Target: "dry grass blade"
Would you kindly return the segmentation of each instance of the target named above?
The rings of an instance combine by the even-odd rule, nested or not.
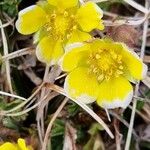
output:
[[[6,75],[9,88],[10,92],[13,93],[12,85],[11,81],[10,70],[10,65],[8,60],[5,61],[6,69]],[[5,34],[4,29],[5,28],[1,27],[2,38],[4,53],[4,55],[7,55],[8,53],[8,47],[7,40]],[[0,24],[2,27],[2,22],[0,19]]]
[[[64,100],[55,113],[52,118],[47,128],[45,136],[44,141],[42,145],[42,150],[46,150],[47,145],[50,134],[51,129],[53,124],[60,112],[68,101],[70,99],[66,98]]]
[[[9,22],[6,23],[2,25],[0,25],[0,28],[4,28],[10,26],[8,25],[12,25],[15,19],[10,19]]]
[[[124,1],[136,9],[146,14],[150,13],[149,12],[149,10],[136,2],[132,0],[124,0]]]
[[[42,145],[43,141],[44,133],[44,107],[41,111],[40,108],[41,106],[38,107],[38,108],[36,117],[38,129],[38,133],[41,145]],[[43,80],[43,82],[46,82],[48,80],[48,76],[50,67],[48,66],[46,66],[44,75]],[[38,98],[39,103],[43,98],[46,93],[47,95],[47,92],[44,86],[41,91],[41,94],[39,100]],[[40,114],[39,112],[40,109]]]
[[[6,92],[0,91],[0,94],[6,96],[8,96],[14,98],[20,99],[26,101],[27,99],[23,97],[17,95],[11,94]]]
[[[2,61],[10,60],[11,59],[19,57],[25,55],[29,54],[33,54],[35,50],[34,48],[30,47],[29,48],[25,48],[20,50],[18,50],[9,54],[2,56]]]

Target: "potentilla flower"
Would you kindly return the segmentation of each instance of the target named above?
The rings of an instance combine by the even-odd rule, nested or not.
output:
[[[5,143],[0,146],[0,150],[32,150],[34,149],[30,146],[26,146],[25,140],[20,138],[19,137],[17,144],[16,143],[12,143],[8,142]]]
[[[143,79],[146,74],[147,70],[147,66],[143,63],[135,52],[129,50],[129,49],[125,44],[104,39],[100,40],[101,39],[95,39],[95,40],[87,42],[78,43],[72,44],[66,47],[66,51],[64,55],[61,60],[61,66],[63,71],[69,72],[66,78],[64,88],[68,96],[69,97],[76,100],[82,101],[85,103],[90,103],[96,101],[98,105],[104,108],[109,109],[119,107],[126,108],[132,100],[133,94],[133,88],[130,82],[134,83],[139,80]]]
[[[92,2],[88,2],[82,5],[79,4],[78,0],[48,0],[47,2],[45,1],[41,2],[36,5],[31,6],[19,12],[19,16],[17,21],[16,23],[16,27],[19,32],[26,35],[27,34],[31,34],[36,32],[35,36],[34,37],[35,42],[39,42],[36,50],[36,54],[39,60],[49,65],[55,64],[63,54],[64,52],[63,46],[69,43],[87,40],[91,38],[90,34],[88,32],[92,31],[93,29],[97,28],[101,30],[104,28],[101,18],[102,18],[103,14],[102,10],[94,3]]]

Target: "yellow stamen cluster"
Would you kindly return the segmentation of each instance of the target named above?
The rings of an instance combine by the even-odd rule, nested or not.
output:
[[[100,82],[104,80],[109,81],[111,78],[118,77],[122,74],[123,74],[123,68],[122,56],[116,53],[115,51],[111,50],[110,51],[106,50],[104,50],[100,49],[95,52],[91,52],[89,57],[87,63],[89,66],[89,73],[92,74],[96,75],[98,81]]]
[[[54,10],[52,14],[46,16],[47,21],[46,22],[45,26],[44,26],[46,31],[48,34],[48,36],[52,37],[54,40],[58,40],[59,39],[63,41],[69,39],[71,36],[73,31],[77,29],[76,21],[75,20],[75,16],[67,11],[56,11]]]

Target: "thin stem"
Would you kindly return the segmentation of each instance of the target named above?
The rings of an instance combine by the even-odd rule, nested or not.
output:
[[[15,98],[20,99],[26,101],[27,99],[23,97],[17,95],[11,94],[6,92],[0,91],[0,94],[3,95]]]
[[[130,25],[137,26],[143,24],[141,23],[145,23],[144,22],[147,18],[146,14],[145,16],[141,18],[136,20],[134,19],[129,19],[131,20],[127,19],[123,19],[117,20],[114,22],[111,20],[104,20],[104,25],[107,26],[116,26],[125,24],[126,25]]]
[[[44,131],[44,110],[40,111],[40,112],[39,114],[40,105],[37,110],[36,121],[37,119],[38,133],[39,137],[41,145],[42,145],[43,141]],[[43,82],[46,82],[48,77],[50,67],[48,66],[46,66],[44,75],[43,80]],[[41,93],[40,97],[38,101],[41,101],[46,93],[46,90],[44,86],[41,91]]]
[[[55,78],[55,81],[60,79],[66,76],[68,74],[66,73],[63,74]]]
[[[105,109],[105,111],[109,121],[111,122],[111,119],[109,114],[108,109]]]
[[[51,120],[50,121],[50,122],[47,128],[44,140],[42,147],[42,150],[46,150],[47,145],[50,134],[50,132],[52,128],[52,126],[57,117],[65,105],[68,101],[70,99],[66,98],[65,98],[63,102],[61,104],[57,110],[54,114]]]
[[[131,115],[129,128],[128,132],[125,146],[125,150],[129,150],[130,145],[131,141],[132,133],[134,122],[135,115],[137,103],[137,99],[134,99],[133,102],[133,107]],[[148,25],[149,23],[147,19],[144,24],[143,34],[142,39],[143,43],[142,41],[141,52],[140,56],[142,60],[143,59],[146,45],[147,37]],[[138,96],[139,83],[141,82],[138,82],[135,88],[135,96]],[[148,7],[148,2],[146,2],[146,6],[148,9],[149,5]]]
[[[1,60],[2,58],[2,61],[10,60],[11,59],[19,57],[25,55],[34,53],[35,49],[33,47],[30,47],[26,48],[19,50],[16,51],[3,56],[2,56]]]
[[[146,14],[150,13],[149,12],[149,10],[141,5],[132,0],[124,0],[124,1],[136,9]]]
[[[13,95],[13,90],[11,81],[10,72],[10,65],[8,60],[5,61],[6,69],[6,73],[7,81],[9,88],[10,91]],[[4,30],[3,26],[2,28],[1,26],[2,41],[3,43],[4,55],[7,55],[8,53],[8,45],[6,37]],[[0,24],[2,27],[2,22],[0,19]]]
[[[4,28],[10,25],[14,22],[15,19],[11,19],[10,21],[2,25],[0,25],[0,28]]]

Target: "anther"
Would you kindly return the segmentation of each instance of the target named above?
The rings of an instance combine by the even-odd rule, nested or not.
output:
[[[102,74],[100,75],[99,75],[97,79],[99,80],[97,81],[102,81],[104,79],[104,75]]]
[[[101,56],[98,54],[97,53],[95,57],[97,58],[95,59],[100,59]]]
[[[75,30],[77,29],[77,26],[75,24],[72,29]]]
[[[97,73],[98,72],[98,68],[95,67],[93,70],[93,73]]]
[[[66,10],[64,13],[64,17],[67,17],[68,16],[68,12]]]
[[[122,71],[123,67],[122,64],[121,66],[120,64],[119,69],[121,69]]]
[[[73,19],[76,17],[73,15],[69,16]]]
[[[122,57],[121,55],[118,55],[117,60],[120,61],[121,61]]]
[[[123,74],[123,72],[119,70],[118,70],[115,72],[119,75]]]
[[[51,27],[49,27],[48,26],[47,31],[49,31],[53,28]]]
[[[91,53],[89,57],[92,58],[93,56]]]
[[[116,59],[117,58],[117,54],[113,53],[112,55],[113,59]]]
[[[68,40],[71,36],[71,34],[67,34],[67,38]]]
[[[110,80],[110,76],[105,75],[107,76],[105,76],[106,81],[109,81]]]
[[[51,18],[54,18],[52,19],[56,18],[56,14],[54,12],[51,16]]]

